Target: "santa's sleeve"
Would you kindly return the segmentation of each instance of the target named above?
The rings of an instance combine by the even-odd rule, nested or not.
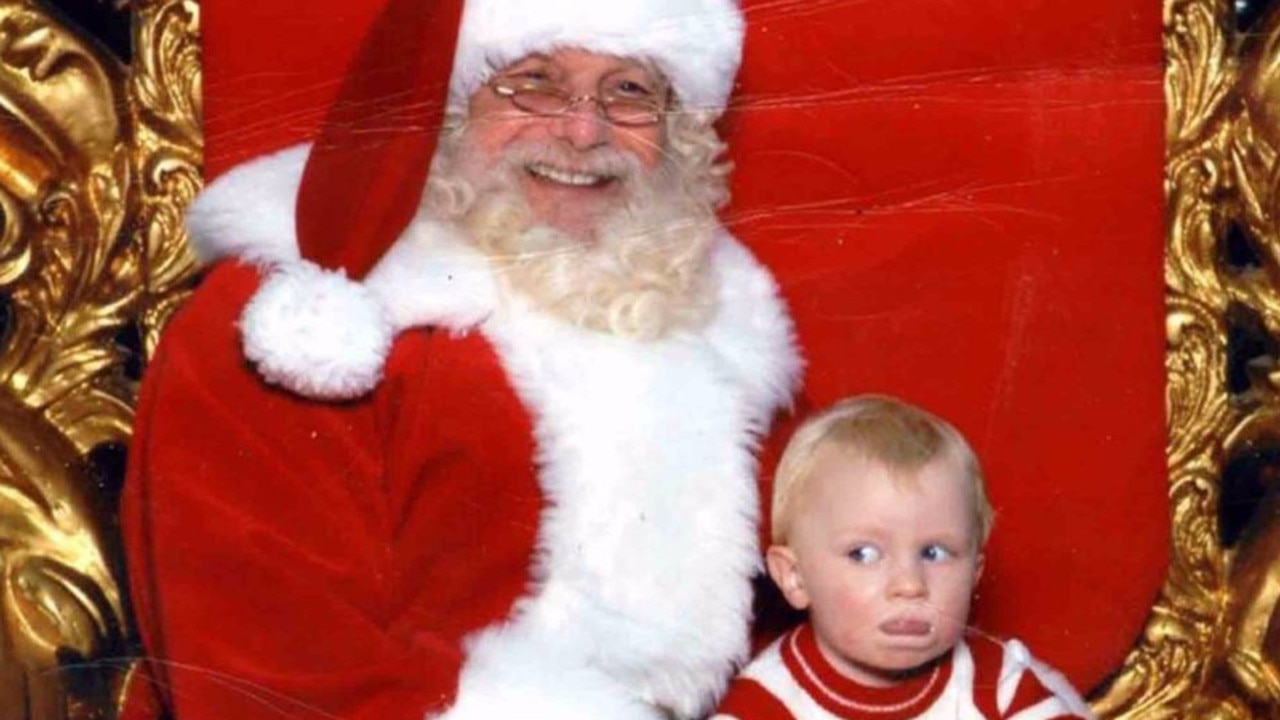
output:
[[[148,373],[140,402],[122,516],[133,601],[157,686],[178,720],[249,720],[321,718],[415,720],[452,702],[461,656],[456,637],[407,630],[397,619],[405,604],[393,559],[394,511],[384,483],[386,410],[374,399],[344,404],[310,403],[263,385],[242,359],[235,319],[258,283],[257,270],[229,263],[216,269],[170,327]]]

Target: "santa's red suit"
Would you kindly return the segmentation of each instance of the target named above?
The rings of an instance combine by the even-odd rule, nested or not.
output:
[[[1030,655],[1026,647],[1018,640],[1000,641],[980,636],[961,641],[930,670],[890,687],[867,687],[843,675],[827,660],[818,647],[812,626],[806,623],[772,644],[734,680],[721,708],[712,720],[1006,720],[1056,720],[1095,717],[1065,678]]]
[[[213,718],[468,718],[648,719],[705,715],[746,653],[752,576],[758,567],[756,447],[775,410],[789,402],[800,369],[789,319],[771,275],[727,231],[718,231],[707,268],[717,289],[714,314],[705,326],[642,342],[582,328],[544,312],[498,285],[488,260],[456,228],[419,213],[360,283],[305,260],[294,209],[309,155],[304,146],[252,161],[223,176],[202,195],[188,220],[196,246],[205,258],[224,258],[169,327],[144,383],[123,516],[137,612],[158,683],[178,720]],[[592,18],[581,36],[547,35],[537,19],[496,29],[525,34],[496,44],[512,57],[495,57],[485,42],[485,15],[517,7],[504,0],[468,3],[450,93],[464,98],[488,67],[566,42],[600,51],[656,57],[682,99],[723,106],[741,50],[741,20],[734,2],[628,2],[618,19]],[[667,34],[661,42],[604,26],[638,22]],[[712,27],[696,51],[697,32],[670,34],[671,29]]]

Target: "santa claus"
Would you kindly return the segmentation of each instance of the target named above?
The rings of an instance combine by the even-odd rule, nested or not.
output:
[[[791,324],[771,276],[717,221],[727,173],[714,123],[725,106],[741,56],[743,19],[735,0],[617,0],[598,13],[579,0],[391,1],[373,29],[318,143],[250,161],[215,181],[198,200],[188,222],[199,253],[214,264],[199,291],[173,321],[147,375],[140,406],[123,519],[139,623],[165,701],[176,720],[287,717],[644,719],[699,716],[709,711],[736,664],[746,659],[751,577],[757,567],[757,440],[798,383]]]

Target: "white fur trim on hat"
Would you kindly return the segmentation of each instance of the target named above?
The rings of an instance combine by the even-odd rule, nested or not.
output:
[[[726,105],[741,58],[744,29],[743,17],[736,0],[613,0],[605,5],[587,0],[468,0],[465,6],[450,87],[451,102],[460,104],[494,73],[532,53],[568,47],[621,56],[646,58],[656,63],[671,82],[684,108],[722,111]]]
[[[201,262],[208,263],[223,257],[233,256],[250,263],[270,265],[299,260],[295,214],[296,201],[303,171],[309,155],[310,145],[302,144],[260,157],[237,166],[215,180],[202,190],[188,209],[185,220],[194,251]]]
[[[265,380],[310,398],[333,400],[354,399],[371,391],[378,383],[394,337],[393,326],[381,304],[366,287],[347,278],[342,271],[327,271],[306,260],[275,266],[245,308],[240,320],[244,352]]]
[[[411,327],[434,325],[465,333],[490,315],[497,299],[487,259],[448,225],[417,216],[361,284],[338,272],[329,272],[299,258],[293,213],[281,208],[293,208],[310,148],[306,144],[252,160],[223,175],[203,191],[187,214],[188,230],[204,263],[231,256],[260,267],[265,280],[242,313],[240,327],[245,352],[266,381],[313,399],[354,399],[374,389],[396,333]]]
[[[246,358],[253,363],[264,380],[313,399],[348,400],[367,394],[377,385],[395,333],[388,310],[368,287],[348,279],[343,272],[330,272],[299,258],[294,208],[310,145],[298,145],[237,166],[210,184],[189,208],[185,222],[198,257],[206,263],[230,256],[259,266],[266,278],[242,311],[239,328]]]

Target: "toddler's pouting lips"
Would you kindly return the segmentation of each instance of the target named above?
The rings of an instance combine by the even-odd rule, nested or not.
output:
[[[915,637],[928,635],[932,628],[932,623],[918,618],[906,617],[897,617],[886,621],[880,624],[879,629],[884,633],[890,635]]]

